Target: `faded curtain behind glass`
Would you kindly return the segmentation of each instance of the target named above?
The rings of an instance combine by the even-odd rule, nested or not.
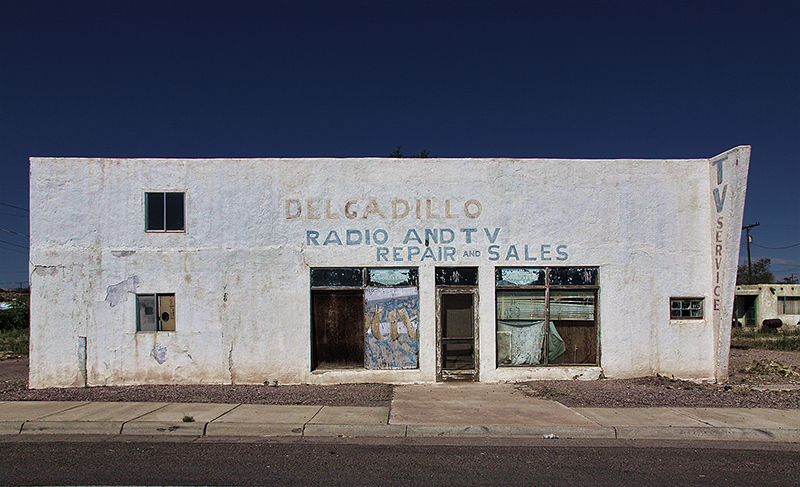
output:
[[[543,353],[545,342],[545,290],[526,291],[497,291],[497,365],[543,365]],[[564,342],[558,334],[553,323],[550,321],[548,328],[549,336],[548,359],[553,362],[564,353]]]

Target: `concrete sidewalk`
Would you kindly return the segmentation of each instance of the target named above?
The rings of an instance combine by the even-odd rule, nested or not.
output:
[[[0,402],[0,435],[72,434],[193,436],[200,437],[463,437],[677,439],[746,440],[800,442],[800,410],[714,408],[568,408],[556,402],[525,397],[508,384],[436,384],[396,387],[391,407],[290,406],[240,404],[96,402]]]

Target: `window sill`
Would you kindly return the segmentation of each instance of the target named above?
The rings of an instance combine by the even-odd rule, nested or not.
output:
[[[670,318],[670,324],[678,325],[689,324],[697,324],[706,322],[706,318],[689,318],[683,317],[685,318]]]

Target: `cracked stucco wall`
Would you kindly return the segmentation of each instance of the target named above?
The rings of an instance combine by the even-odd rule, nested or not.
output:
[[[481,381],[609,376],[626,377],[657,374],[713,379],[723,367],[716,349],[725,343],[724,310],[696,322],[672,322],[669,318],[669,297],[698,296],[710,306],[717,292],[734,294],[731,285],[716,289],[714,267],[716,207],[712,192],[726,185],[725,230],[740,226],[750,148],[740,147],[723,154],[742,165],[726,169],[726,181],[717,185],[712,158],[680,160],[435,159],[228,159],[220,160],[31,158],[31,260],[32,306],[31,387],[84,385],[77,352],[80,337],[86,337],[86,382],[90,385],[153,383],[246,383],[422,382],[435,381],[435,291],[432,276],[437,265],[479,267],[479,338]],[[600,367],[495,368],[494,266],[537,266],[541,261],[505,260],[510,246],[535,248],[564,245],[569,258],[547,264],[600,267],[599,318],[601,353]],[[310,371],[310,324],[309,267],[419,266],[420,356],[417,370],[339,370],[320,373]],[[186,193],[186,231],[182,233],[144,232],[144,191],[181,191]],[[135,333],[135,293],[174,293],[176,297],[176,332]],[[451,261],[406,261],[409,244],[402,242],[409,229],[452,229],[461,240]],[[386,231],[389,260],[380,260],[376,243],[322,245],[330,231],[344,236],[348,232]],[[725,271],[738,253],[738,238],[725,234]],[[392,218],[392,198],[412,202],[407,216]],[[466,200],[480,201],[481,213],[472,219],[463,208]],[[484,227],[502,254],[491,261]],[[303,214],[287,213],[287,200],[301,202]],[[475,228],[475,242],[465,243],[463,228]],[[367,212],[372,199],[382,206],[381,211]],[[308,231],[321,235],[315,245]],[[402,248],[395,261],[393,247]],[[358,210],[352,219],[346,208]]]

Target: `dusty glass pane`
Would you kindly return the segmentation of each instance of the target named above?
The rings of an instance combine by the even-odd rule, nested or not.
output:
[[[400,269],[396,268],[383,268],[379,269],[367,269],[367,285],[377,287],[416,286],[418,283],[418,270],[415,268],[404,268]]]
[[[703,314],[702,309],[702,299],[673,299],[671,302],[671,317],[676,318],[702,318]]]
[[[363,270],[360,268],[315,268],[311,270],[311,287],[359,287],[363,286]]]
[[[137,331],[144,332],[153,332],[157,331],[156,318],[156,310],[155,295],[137,295]]]
[[[497,326],[496,335],[497,343],[497,365],[540,365],[545,363],[543,352],[545,344],[545,290],[508,291],[498,290],[496,294]]]
[[[594,320],[595,299],[594,291],[590,290],[551,290],[550,299],[550,320],[584,321],[590,321]]]
[[[596,285],[598,270],[596,267],[555,267],[549,269],[550,273],[550,285]]]
[[[496,295],[497,311],[497,316],[498,320],[545,320],[545,290],[530,290],[528,291],[497,291]]]
[[[164,230],[164,193],[145,193],[146,230]]]
[[[184,193],[165,193],[166,209],[166,231],[177,231],[184,230]]]
[[[435,281],[436,285],[477,285],[477,275],[478,269],[475,267],[465,267],[449,268],[437,267],[435,270]]]
[[[522,286],[545,285],[545,268],[497,268],[495,272],[496,274],[496,286]]]

